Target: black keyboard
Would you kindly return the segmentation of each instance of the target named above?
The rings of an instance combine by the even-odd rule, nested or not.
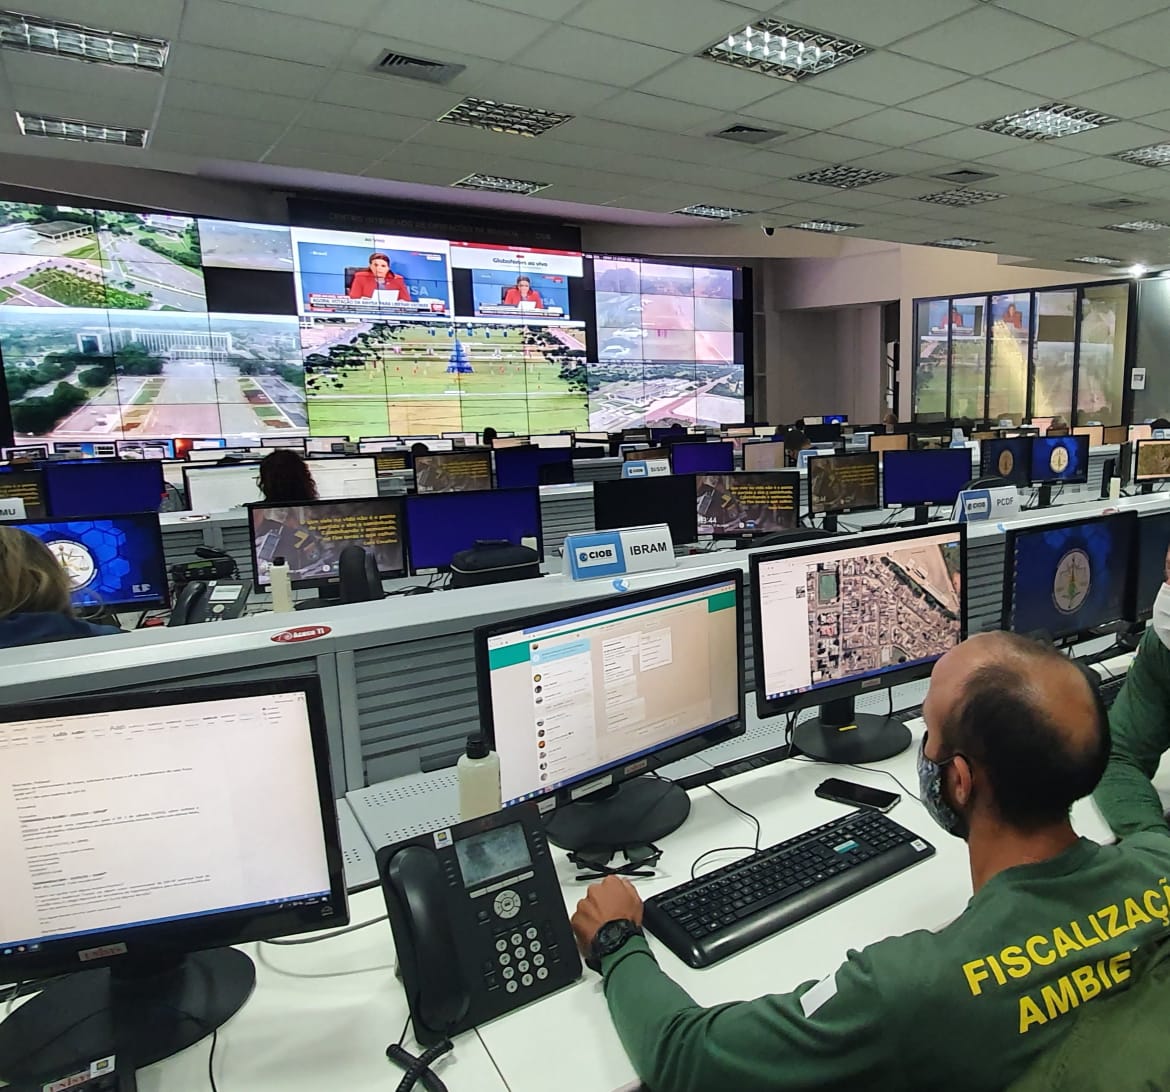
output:
[[[1099,691],[1106,707],[1111,708],[1125,683],[1125,675],[1113,678],[1103,679],[1099,685]]]
[[[645,904],[644,926],[690,967],[707,967],[935,854],[934,847],[883,814],[862,809],[652,897]]]

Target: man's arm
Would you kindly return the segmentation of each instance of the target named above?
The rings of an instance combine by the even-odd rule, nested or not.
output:
[[[1151,627],[1144,637],[1126,678],[1126,682],[1110,712],[1112,744],[1108,767],[1093,797],[1113,831],[1120,837],[1143,830],[1168,829],[1160,799],[1151,782],[1163,755],[1170,747],[1170,653]]]

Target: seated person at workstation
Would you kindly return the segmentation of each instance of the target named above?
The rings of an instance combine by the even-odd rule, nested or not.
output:
[[[1170,861],[1170,838],[1165,830],[1136,834],[1119,845],[1103,846],[1076,835],[1069,820],[1070,806],[1097,786],[1109,754],[1108,722],[1102,702],[1080,667],[1048,647],[1003,632],[974,637],[945,655],[935,667],[922,713],[927,727],[919,755],[919,779],[923,803],[944,831],[966,840],[974,895],[961,916],[941,929],[888,938],[850,955],[830,978],[805,983],[790,993],[703,1009],[661,971],[640,931],[642,901],[629,881],[612,876],[591,887],[571,920],[581,949],[600,963],[610,1015],[638,1075],[653,1089],[753,1092],[780,1088],[1001,1089],[1020,1077],[1075,1024],[1078,1004],[1131,983],[1133,949],[1166,936],[1170,913],[1163,890]]]
[[[1058,415],[1053,418],[1049,427],[1046,431],[1046,435],[1056,437],[1069,435],[1070,431],[1068,423],[1064,417]]]
[[[258,483],[265,501],[275,504],[298,504],[318,500],[318,490],[306,460],[297,452],[288,448],[276,448],[259,463]]]
[[[784,439],[786,460],[789,465],[795,466],[797,462],[797,457],[800,451],[810,449],[813,445],[803,431],[794,428],[785,432]]]
[[[114,626],[97,624],[76,617],[73,611],[68,576],[49,549],[37,538],[18,528],[0,526],[0,648],[11,648],[88,637],[110,635],[123,632]]]
[[[887,433],[892,433],[899,422],[897,415],[892,412],[887,412],[883,418],[882,423]]]
[[[373,297],[374,293],[380,291],[396,291],[398,301],[411,302],[412,298],[409,288],[402,276],[392,272],[390,258],[385,253],[372,253],[369,258],[367,270],[357,270],[346,294],[352,299]]]
[[[484,446],[491,448],[498,435],[497,430],[490,426],[485,426],[482,432],[482,442]]]

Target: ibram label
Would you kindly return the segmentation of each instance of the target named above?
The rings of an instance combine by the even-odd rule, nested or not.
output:
[[[288,629],[272,636],[270,640],[277,643],[297,643],[317,639],[328,635],[332,632],[331,627],[323,625],[312,625]]]

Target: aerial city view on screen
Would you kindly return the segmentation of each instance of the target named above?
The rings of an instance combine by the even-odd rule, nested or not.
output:
[[[961,631],[960,558],[958,545],[911,544],[891,547],[879,553],[819,563],[808,571],[806,592],[810,600],[810,645],[814,666],[813,685],[930,658],[959,642]]]

